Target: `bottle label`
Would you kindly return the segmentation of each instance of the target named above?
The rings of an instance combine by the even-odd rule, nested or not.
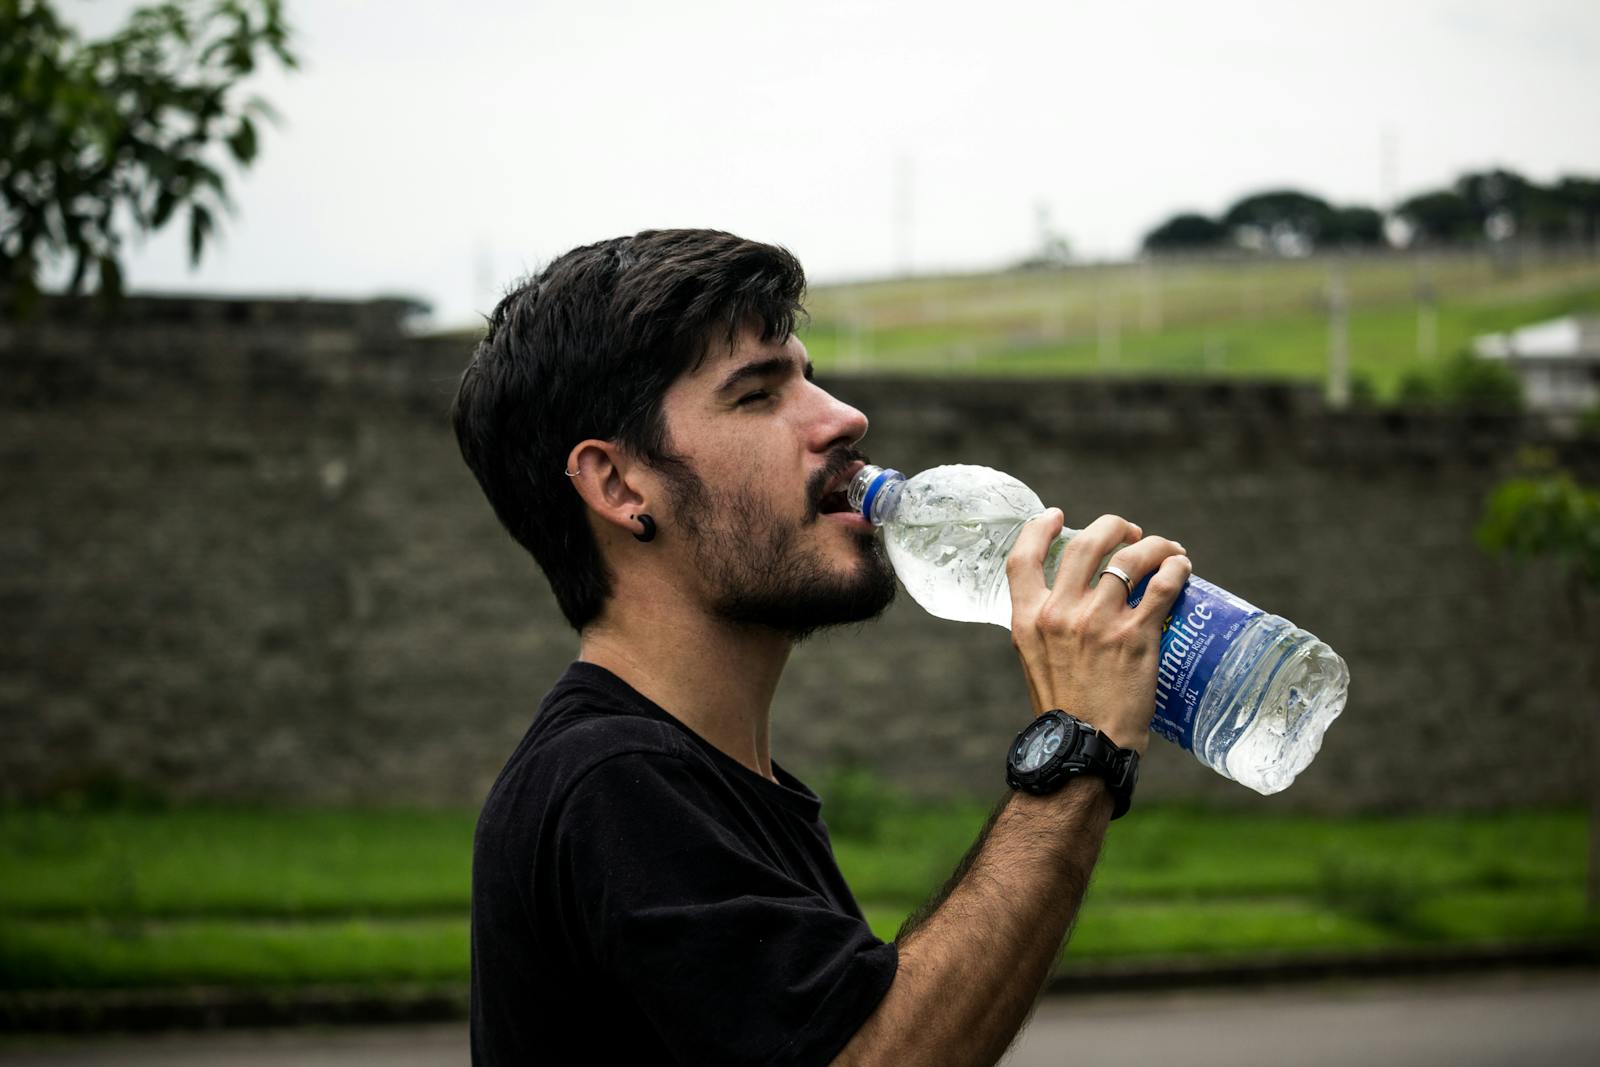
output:
[[[1247,623],[1264,612],[1251,604],[1200,577],[1191,577],[1178,597],[1163,625],[1156,691],[1156,710],[1151,729],[1186,750],[1193,750],[1195,718],[1211,676]],[[1140,603],[1149,579],[1144,580],[1129,598],[1130,607]]]

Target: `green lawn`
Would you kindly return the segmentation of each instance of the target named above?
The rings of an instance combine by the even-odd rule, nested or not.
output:
[[[171,810],[167,811],[72,811],[0,809],[0,989],[140,987],[192,984],[272,986],[464,981],[467,974],[467,916],[472,815],[468,812]],[[1582,906],[1586,822],[1579,811],[1348,819],[1220,814],[1155,807],[1116,824],[1066,959],[1205,953],[1228,954],[1594,937],[1598,929]],[[979,805],[927,807],[880,795],[867,811],[860,796],[836,804],[839,860],[879,936],[891,937],[907,913],[943,881],[981,826],[986,811]]]
[[[244,810],[107,811],[73,812],[17,809],[0,811],[0,916],[117,918],[219,916],[238,918],[458,915],[467,907],[470,887],[469,857],[474,815],[468,812]]]
[[[361,985],[421,982],[460,983],[467,979],[470,962],[466,918],[459,914],[446,918],[346,918],[322,920],[134,919],[0,919],[0,989],[80,988],[136,988],[185,985],[285,986],[306,985]]]
[[[1328,347],[1327,288],[1331,262],[1306,260],[1249,264],[1110,265],[1047,273],[916,279],[816,289],[809,298],[813,321],[801,336],[822,371],[1007,375],[1211,375],[1320,381],[1325,378]],[[1576,312],[1600,312],[1600,261],[1527,262],[1514,272],[1497,272],[1486,258],[1465,258],[1432,262],[1380,256],[1342,264],[1348,295],[1351,374],[1366,381],[1379,399],[1392,398],[1406,374],[1431,372],[1478,336]],[[1437,318],[1426,327],[1419,316],[1418,290],[1431,288]]]

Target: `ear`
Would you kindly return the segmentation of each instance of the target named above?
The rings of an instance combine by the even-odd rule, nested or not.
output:
[[[569,454],[566,468],[573,486],[590,510],[603,522],[631,535],[643,530],[636,516],[648,511],[653,481],[645,475],[645,467],[615,442],[589,438],[575,446]]]

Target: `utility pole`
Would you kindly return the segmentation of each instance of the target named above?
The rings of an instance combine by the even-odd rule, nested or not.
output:
[[[1150,258],[1146,258],[1141,265],[1141,329],[1148,334],[1160,332],[1163,324],[1163,310],[1161,281],[1154,264]]]
[[[1382,209],[1386,214],[1394,209],[1397,184],[1397,138],[1392,126],[1385,125],[1380,132],[1380,157],[1379,196]]]
[[[1121,324],[1120,317],[1120,294],[1110,277],[1111,269],[1105,264],[1099,268],[1101,276],[1097,290],[1098,316],[1098,356],[1101,369],[1108,369],[1119,361]]]
[[[1437,294],[1433,279],[1431,261],[1424,255],[1417,262],[1417,274],[1415,285],[1417,304],[1417,330],[1416,353],[1420,360],[1431,361],[1437,353],[1438,312]]]
[[[1348,293],[1343,261],[1336,259],[1330,264],[1327,285],[1327,298],[1329,314],[1327,402],[1332,409],[1341,410],[1349,406],[1350,400]]]
[[[897,157],[895,171],[895,186],[893,210],[895,250],[895,272],[902,277],[911,275],[913,266],[912,247],[913,213],[913,161],[908,153],[902,152]]]

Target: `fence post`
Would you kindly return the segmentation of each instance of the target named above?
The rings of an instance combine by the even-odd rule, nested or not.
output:
[[[1329,316],[1327,399],[1329,406],[1337,410],[1347,408],[1350,401],[1348,315],[1348,292],[1343,261],[1337,260],[1330,264],[1327,285],[1327,297]]]

